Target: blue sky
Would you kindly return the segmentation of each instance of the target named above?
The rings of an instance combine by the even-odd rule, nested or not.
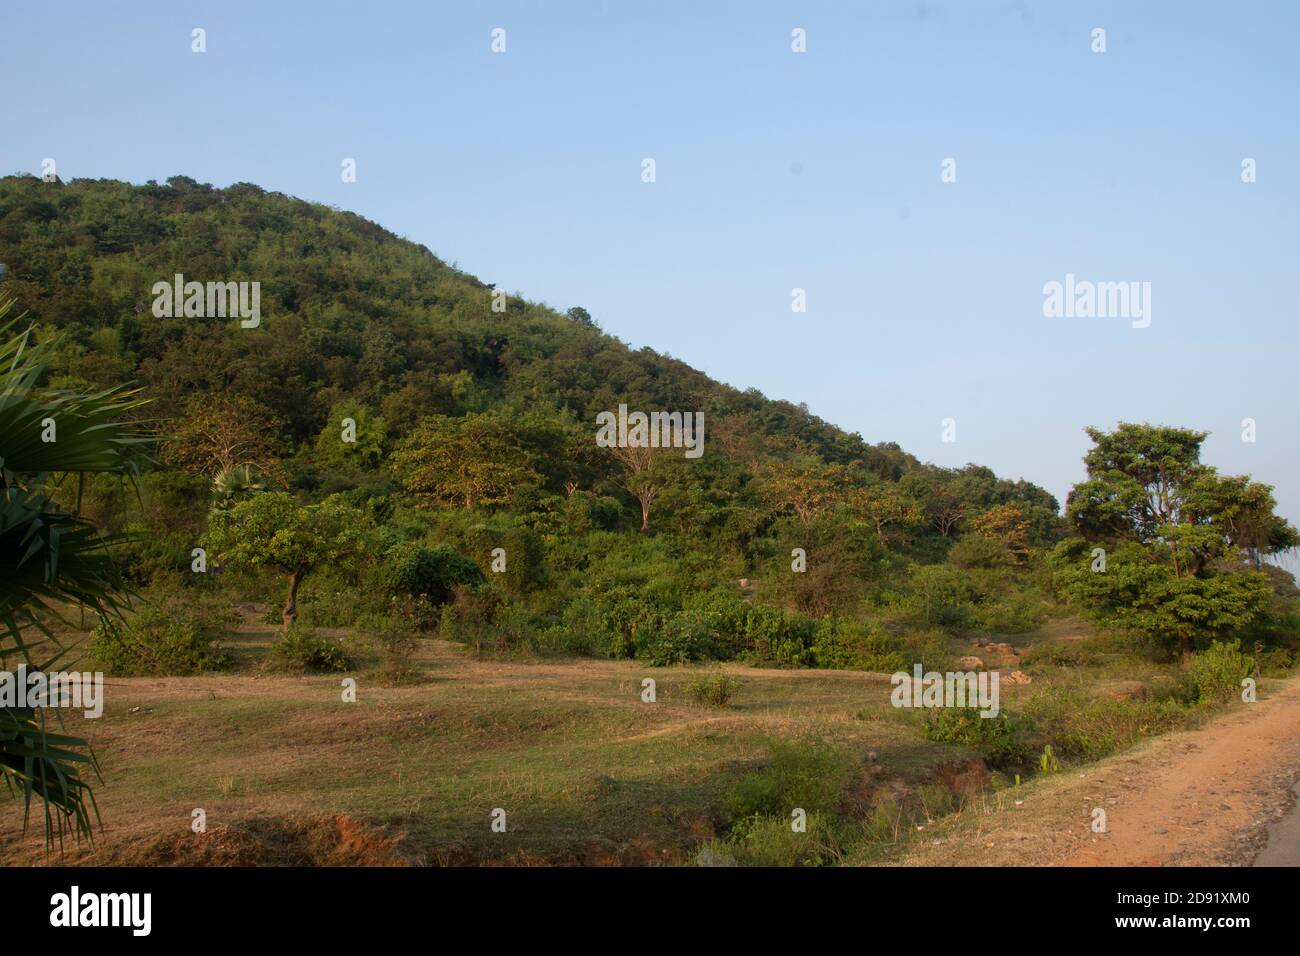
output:
[[[559,308],[583,304],[609,333],[674,355],[726,382],[797,402],[833,423],[947,466],[974,461],[1044,485],[1060,497],[1081,477],[1086,425],[1142,420],[1209,429],[1208,461],[1276,485],[1283,513],[1300,522],[1300,446],[1295,435],[1300,187],[1300,5],[1288,3],[657,3],[575,2],[373,3],[99,2],[5,5],[0,75],[7,93],[0,171],[39,173],[42,158],[55,157],[62,178],[163,179],[179,173],[222,186],[239,180],[361,213],[484,279]],[[1043,284],[1066,277],[1152,283],[1152,322],[1043,317]],[[190,52],[192,28],[207,30],[207,53]],[[357,159],[357,183],[340,181],[342,158]],[[807,30],[807,54],[790,52],[793,28]],[[807,290],[807,313],[791,312],[792,288]],[[1258,182],[1240,182],[1244,157],[1256,159]],[[1244,417],[1257,420],[1257,442],[1239,440]],[[942,443],[940,421],[957,420],[957,442]],[[490,32],[506,29],[506,53],[491,53]],[[957,182],[940,182],[940,163],[955,158]],[[1106,29],[1106,53],[1091,52],[1093,27]],[[640,181],[644,157],[656,159],[657,182]]]

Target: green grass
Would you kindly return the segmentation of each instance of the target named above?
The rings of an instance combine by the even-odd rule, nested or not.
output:
[[[890,707],[890,684],[883,675],[742,667],[654,668],[637,662],[476,660],[461,646],[424,640],[415,657],[417,684],[388,687],[374,659],[346,675],[276,675],[264,664],[275,630],[247,620],[225,643],[236,661],[230,673],[172,678],[108,678],[105,715],[96,722],[70,717],[71,731],[90,737],[105,775],[96,793],[106,825],[88,861],[150,862],[149,847],[164,834],[186,842],[191,808],[204,807],[210,828],[258,818],[313,818],[342,814],[399,836],[403,855],[422,862],[691,863],[705,845],[743,862],[872,862],[888,857],[927,819],[954,806],[955,797],[938,784],[940,768],[978,757],[978,747],[926,738],[924,713]],[[1109,651],[1089,664],[1071,666],[1064,655],[1041,655],[1031,686],[1002,685],[1002,710],[1037,717],[1043,726],[1068,729],[1073,746],[1055,746],[1067,768],[1177,725],[1164,701],[1115,701],[1105,691],[1115,672],[1167,677],[1171,668]],[[703,706],[692,691],[724,676],[728,682],[727,706]],[[0,796],[0,841],[19,834],[20,806]],[[3,850],[9,862],[35,857],[40,835],[30,834]],[[794,805],[809,812],[808,840],[787,831]],[[492,833],[489,814],[499,806],[507,811],[508,832]],[[357,679],[357,703],[340,700],[343,676]],[[657,680],[657,703],[641,702],[642,678]]]

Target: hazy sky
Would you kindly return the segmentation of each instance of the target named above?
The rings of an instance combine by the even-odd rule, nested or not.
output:
[[[976,461],[1064,494],[1082,475],[1083,425],[1142,420],[1209,429],[1208,461],[1276,485],[1284,514],[1300,522],[1295,386],[1300,165],[1300,3],[670,3],[564,2],[466,3],[96,2],[4,5],[0,77],[6,92],[0,135],[0,172],[40,172],[42,159],[55,157],[61,178],[163,179],[179,173],[222,186],[239,180],[361,213],[482,278],[559,308],[584,305],[609,333],[674,355],[728,383],[798,402],[835,424],[947,466]],[[1151,325],[1137,330],[1127,318],[1044,318],[1043,285],[1070,274],[1089,280],[1151,282]],[[191,53],[192,28],[206,29],[207,53]],[[791,52],[792,29],[806,29],[807,53]],[[941,442],[941,419],[956,419],[956,443]],[[341,182],[341,160],[357,160],[357,182]],[[791,312],[793,288],[806,289],[807,313]],[[1242,183],[1242,159],[1257,161],[1257,183]],[[491,52],[491,30],[506,30],[506,53]],[[956,159],[956,182],[941,183],[941,162]],[[1245,417],[1257,421],[1257,442],[1240,440]],[[641,182],[644,158],[655,159],[657,182]],[[1095,27],[1106,29],[1106,53],[1092,52]]]

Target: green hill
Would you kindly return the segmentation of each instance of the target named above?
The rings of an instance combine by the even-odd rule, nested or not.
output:
[[[94,390],[133,381],[142,388],[164,439],[145,476],[143,504],[92,483],[83,508],[102,528],[146,533],[127,563],[141,584],[187,571],[189,550],[205,531],[214,474],[244,464],[305,503],[339,492],[383,529],[385,550],[418,542],[446,544],[469,556],[505,591],[489,618],[502,631],[502,604],[518,612],[523,641],[583,652],[634,655],[638,630],[721,592],[729,615],[740,597],[775,614],[811,615],[797,627],[756,621],[736,626],[772,630],[761,653],[813,663],[812,621],[834,612],[958,629],[979,620],[992,629],[1030,623],[1041,598],[1008,606],[1009,581],[1027,582],[1028,552],[1058,537],[1058,502],[1036,485],[999,479],[987,468],[942,469],[921,462],[892,443],[869,444],[792,404],[714,381],[677,359],[606,336],[581,307],[561,313],[511,292],[496,312],[492,287],[361,217],[240,183],[221,190],[183,177],[138,186],[104,179],[54,183],[18,175],[0,180],[0,295],[43,331],[62,334],[48,385]],[[619,408],[704,413],[707,453],[698,462],[660,461],[651,477],[635,474],[593,444],[596,414]],[[180,273],[187,281],[260,283],[260,325],[244,329],[236,319],[155,315],[155,285]],[[492,578],[487,543],[509,540],[520,557],[506,576]],[[703,636],[656,636],[683,644],[682,657],[714,655]],[[981,583],[943,563],[955,541],[966,551],[957,563],[995,577]],[[235,450],[212,449],[220,430],[238,433]],[[468,463],[491,446],[497,456],[467,478]],[[960,545],[964,531],[990,512],[985,532]],[[864,654],[860,633],[850,655],[827,649],[822,662]],[[357,442],[341,442],[339,424],[356,422]],[[806,574],[791,573],[795,547],[807,555]],[[929,579],[912,571],[936,565]]]

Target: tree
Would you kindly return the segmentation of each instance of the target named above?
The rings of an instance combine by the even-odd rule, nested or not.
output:
[[[864,487],[854,487],[849,494],[850,508],[872,526],[881,544],[888,546],[887,529],[915,527],[923,522],[923,513],[919,503],[904,493],[896,482],[878,481]]]
[[[927,508],[927,512],[934,526],[944,538],[948,538],[956,529],[958,524],[966,516],[966,506],[959,496],[944,488],[938,488],[930,494]]]
[[[535,456],[525,444],[526,438],[506,414],[481,413],[459,417],[435,416],[425,420],[394,455],[394,471],[408,493],[416,497],[422,508],[461,504],[467,511],[483,505],[498,505],[507,502],[518,485],[541,482],[541,476],[533,467]]]
[[[574,306],[569,309],[566,314],[567,318],[575,322],[588,328],[597,329],[597,324],[586,309],[580,306]]]
[[[802,454],[788,460],[772,459],[763,464],[759,471],[757,490],[762,501],[770,507],[782,511],[791,510],[806,524],[817,512],[833,507],[846,499],[851,478],[850,467],[837,464],[828,464],[814,455]]]
[[[1274,513],[1271,488],[1244,477],[1225,477],[1200,461],[1200,447],[1207,433],[1181,428],[1121,423],[1113,433],[1087,429],[1095,444],[1085,457],[1088,478],[1073,489],[1067,500],[1067,517],[1076,537],[1059,544],[1054,555],[1059,586],[1099,620],[1127,629],[1177,640],[1184,665],[1189,665],[1196,641],[1251,623],[1265,608],[1269,590],[1264,575],[1227,570],[1235,558],[1253,557],[1295,546],[1297,531]]]
[[[334,405],[326,424],[316,439],[315,450],[318,462],[340,472],[358,469],[372,471],[379,467],[386,455],[385,440],[387,426],[383,418],[375,416],[367,406],[354,399],[346,399]]]
[[[215,510],[210,514],[207,544],[219,560],[237,567],[274,569],[286,578],[287,590],[281,617],[286,630],[296,621],[298,591],[304,577],[314,568],[322,564],[337,564],[352,557],[362,550],[367,540],[367,520],[364,514],[338,496],[332,496],[315,505],[301,505],[287,492],[267,492],[242,500],[227,510]]]
[[[971,530],[983,537],[999,543],[1019,562],[1025,560],[1030,552],[1029,542],[1031,527],[1031,522],[1020,505],[1013,503],[1008,503],[994,506],[970,521]]]
[[[664,460],[663,449],[645,445],[629,445],[625,446],[611,446],[609,450],[612,456],[624,468],[624,476],[621,482],[622,486],[637,499],[641,509],[642,521],[640,532],[649,532],[649,515],[654,500],[667,485],[667,478],[662,464]]]
[[[433,605],[441,605],[450,600],[457,585],[476,585],[484,583],[484,576],[477,564],[448,545],[429,546],[417,543],[408,543],[394,548],[387,554],[381,578],[385,587],[396,596],[425,598]]]
[[[1107,553],[1105,572],[1094,571],[1091,543],[1076,538],[1061,542],[1053,556],[1057,566],[1055,581],[1062,592],[1099,622],[1125,631],[1173,640],[1180,651],[1183,667],[1189,666],[1197,640],[1208,640],[1252,624],[1267,607],[1272,591],[1265,576],[1258,573],[1229,573],[1203,577],[1175,574],[1168,563],[1153,560],[1150,550],[1134,542],[1123,542]]]
[[[147,439],[126,419],[144,403],[131,392],[112,389],[94,394],[40,391],[36,386],[47,368],[56,340],[33,344],[33,329],[15,335],[12,323],[0,324],[0,662],[13,652],[32,670],[47,670],[62,653],[62,646],[42,618],[57,615],[54,603],[89,608],[103,620],[118,614],[129,597],[119,589],[119,578],[106,547],[113,542],[73,512],[64,511],[48,494],[55,479],[99,473],[134,478],[133,448]],[[43,803],[47,845],[57,833],[60,842],[69,823],[76,835],[91,837],[90,811],[94,805],[90,787],[80,775],[83,768],[96,766],[84,739],[47,733],[44,707],[0,707],[0,773],[7,785],[22,793],[27,810],[34,795]],[[38,661],[34,654],[44,642],[56,648],[51,660]],[[23,631],[37,629],[45,639],[30,640]],[[13,304],[0,302],[0,323]]]
[[[183,415],[174,425],[161,449],[163,460],[195,474],[211,478],[245,465],[268,475],[279,477],[281,469],[272,439],[280,425],[279,421],[259,403],[246,397],[216,394],[197,396],[186,402]]]
[[[227,510],[239,501],[268,490],[266,483],[249,465],[243,465],[218,473],[212,480],[212,507],[217,510]]]

